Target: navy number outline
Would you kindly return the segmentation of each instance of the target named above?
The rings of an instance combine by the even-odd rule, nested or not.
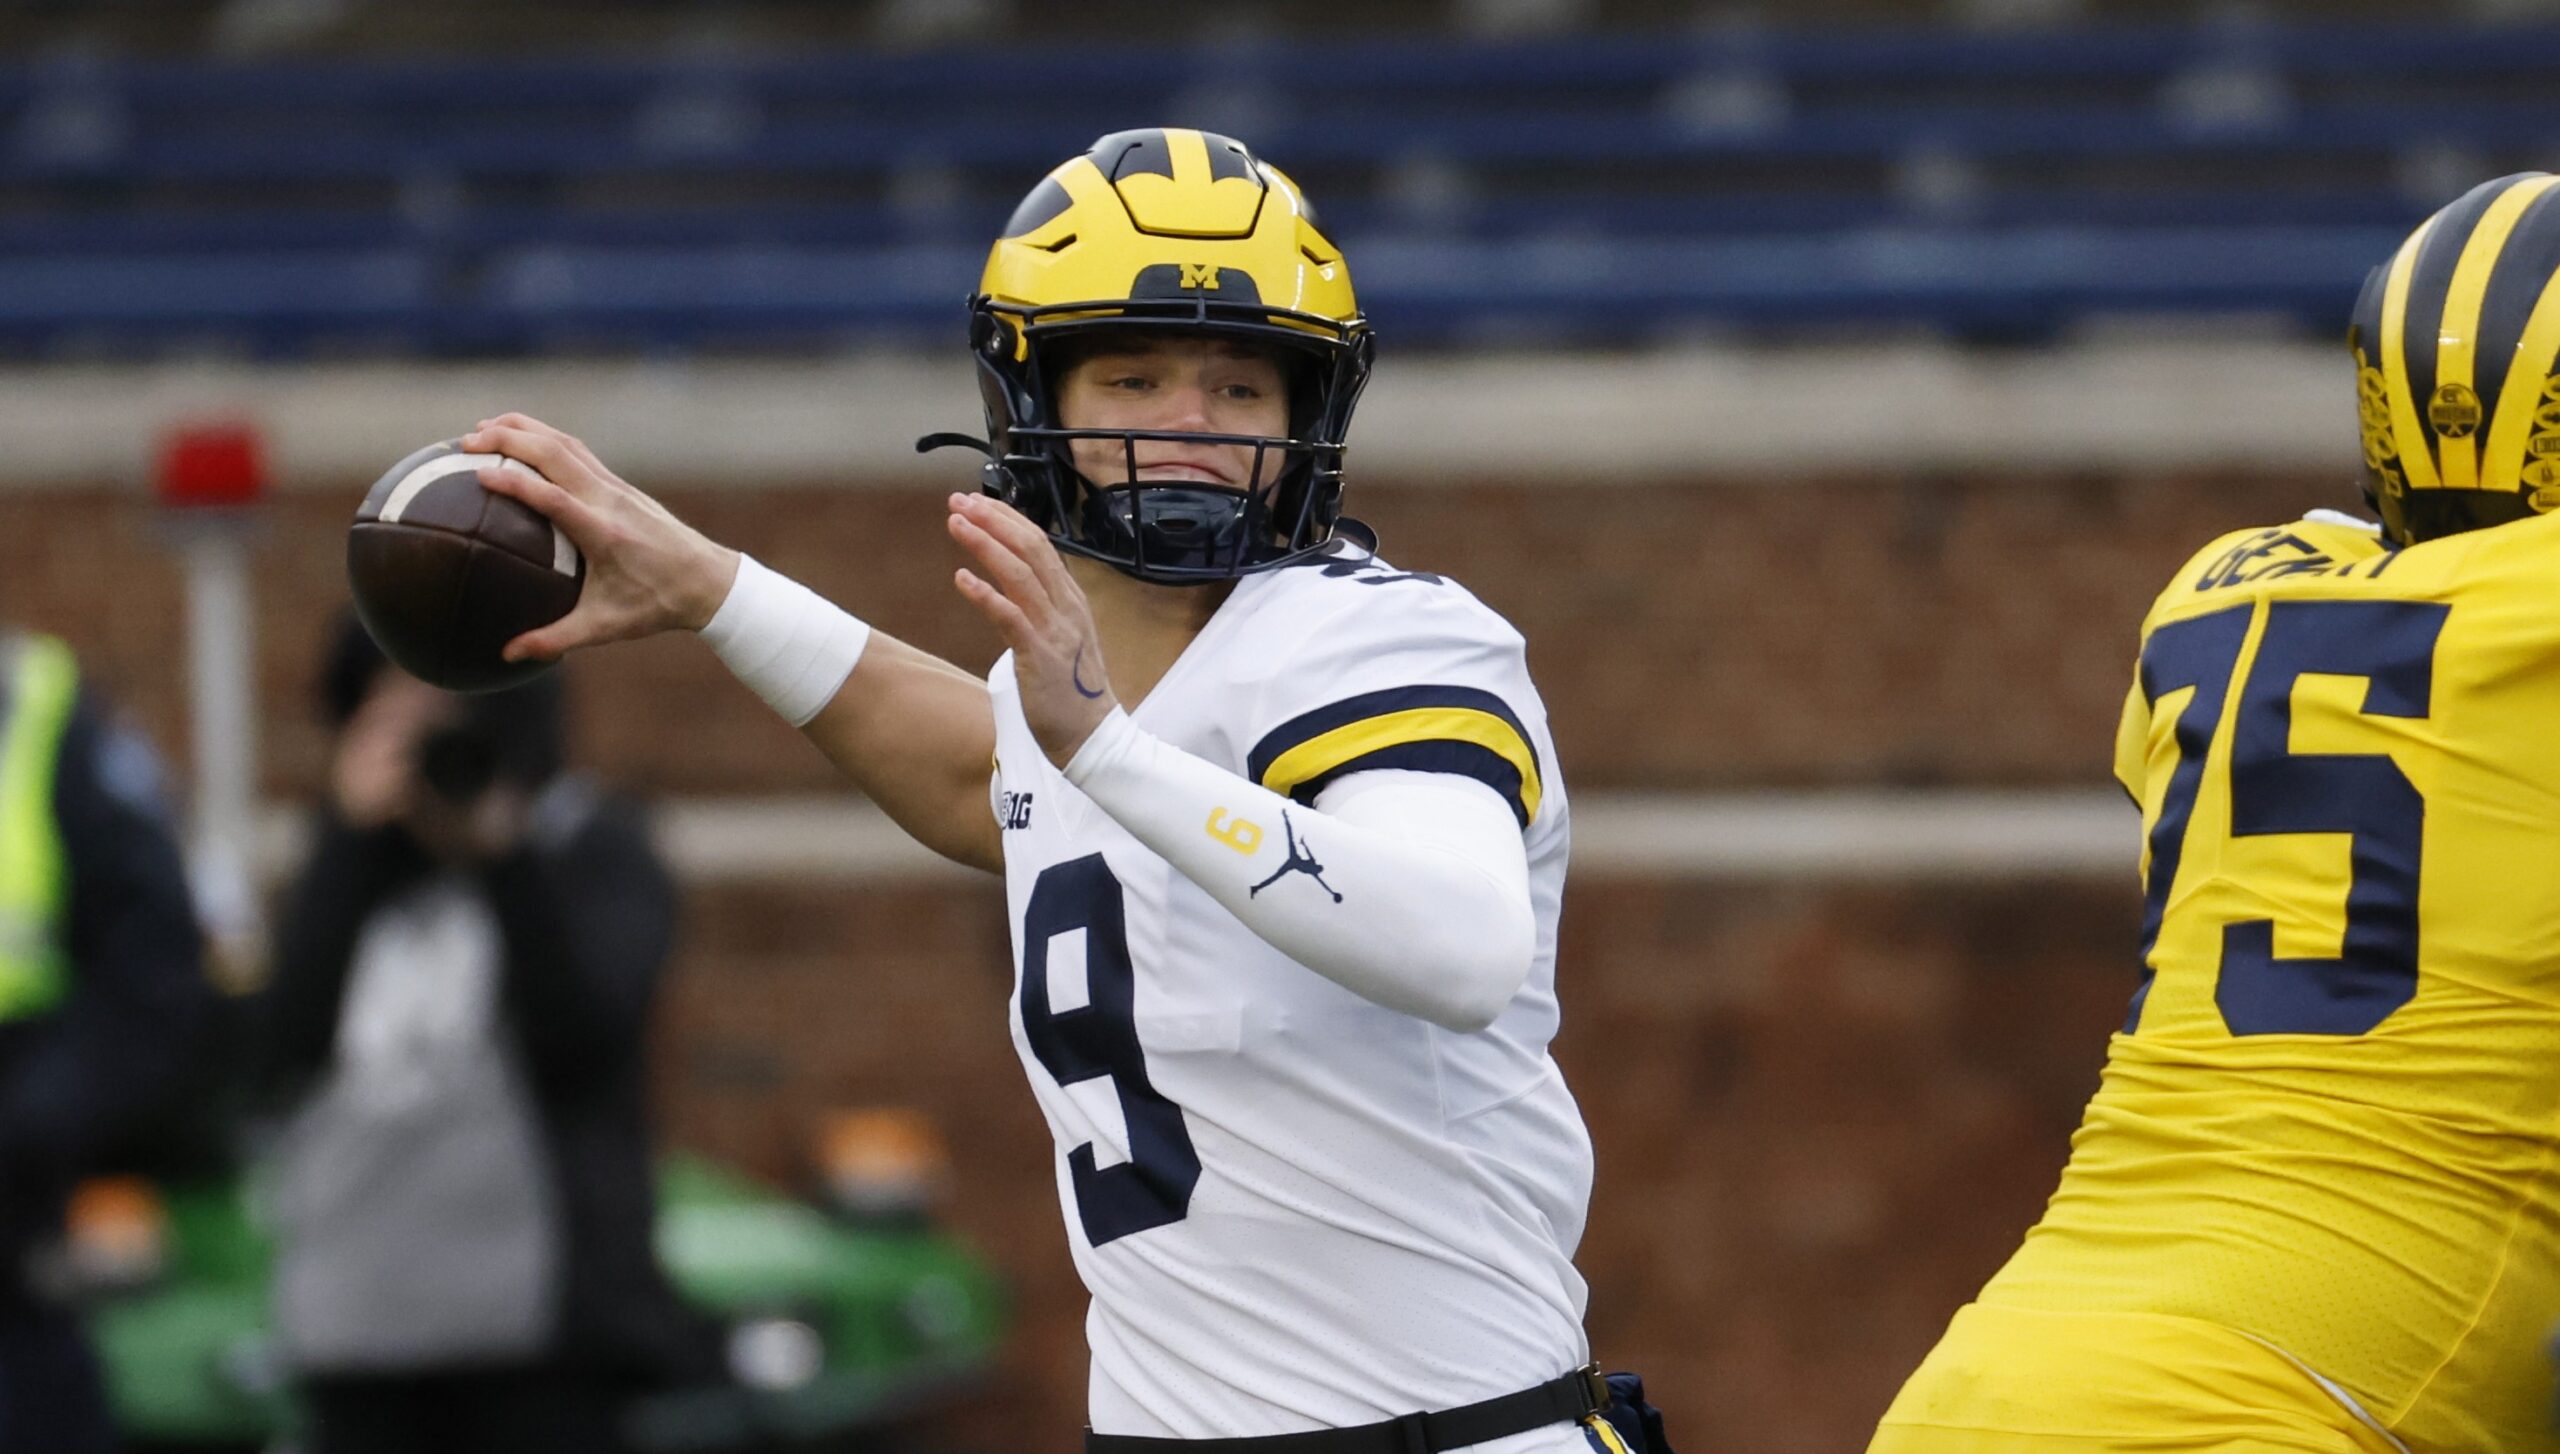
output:
[[[2336,833],[2350,836],[2350,879],[2341,952],[2335,957],[2278,958],[2271,918],[2226,923],[2214,999],[2232,1035],[2284,1034],[2357,1035],[2368,1033],[2416,994],[2420,938],[2418,907],[2425,806],[2423,797],[2388,754],[2296,754],[2290,749],[2293,686],[2306,673],[2359,677],[2367,683],[2359,714],[2420,720],[2431,714],[2434,658],[2449,606],[2411,601],[2270,601],[2257,655],[2239,690],[2229,767],[2230,837]],[[2138,673],[2146,701],[2187,686],[2195,691],[2172,730],[2179,758],[2153,829],[2140,955],[2143,976],[2124,1028],[2134,1034],[2155,973],[2154,952],[2211,744],[2255,607],[2241,605],[2156,628],[2143,650]]]
[[[1202,1169],[1180,1107],[1153,1087],[1134,1020],[1134,968],[1128,944],[1123,888],[1098,853],[1050,866],[1036,879],[1025,910],[1018,1006],[1027,1041],[1037,1059],[1062,1087],[1105,1076],[1111,1078],[1128,1128],[1130,1157],[1124,1164],[1098,1169],[1093,1143],[1079,1144],[1068,1155],[1078,1214],[1091,1246],[1183,1220]],[[1047,970],[1049,946],[1057,934],[1086,930],[1087,1005],[1057,1012],[1050,1003]]]
[[[2165,914],[2167,898],[2180,864],[2193,806],[2202,780],[2209,749],[2254,611],[2253,605],[2241,605],[2157,627],[2143,646],[2137,669],[2145,700],[2155,708],[2162,697],[2175,690],[2193,687],[2193,694],[2172,728],[2178,759],[2149,839],[2150,866],[2146,884],[2145,910],[2137,953],[2141,976],[2124,1024],[2125,1034],[2135,1033],[2155,975],[2154,954]]]

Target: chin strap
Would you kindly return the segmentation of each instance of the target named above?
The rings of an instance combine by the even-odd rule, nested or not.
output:
[[[915,443],[915,451],[920,454],[930,453],[944,448],[961,447],[974,450],[991,458],[995,457],[995,451],[987,441],[966,434],[954,432],[937,432],[922,436]]]

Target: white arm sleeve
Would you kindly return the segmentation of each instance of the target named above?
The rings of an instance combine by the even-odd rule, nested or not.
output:
[[[1536,949],[1526,852],[1512,806],[1490,786],[1455,774],[1382,770],[1350,774],[1324,789],[1311,809],[1147,734],[1116,709],[1066,766],[1065,776],[1122,826],[1283,954],[1374,1003],[1465,1033],[1489,1026],[1525,982]]]

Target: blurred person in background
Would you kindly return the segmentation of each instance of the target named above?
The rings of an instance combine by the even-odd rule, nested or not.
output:
[[[183,1083],[213,999],[202,969],[202,944],[155,756],[137,736],[117,726],[81,680],[72,652],[52,638],[0,631],[0,1454],[83,1454],[115,1447],[98,1369],[65,1302],[68,1270],[60,1252],[68,1189],[141,1134]]]
[[[2528,173],[2485,183],[2429,219],[2366,284],[2349,329],[2372,523],[2333,513],[2214,539],[2172,578],[2151,609],[2118,740],[2117,774],[2146,821],[2143,980],[2045,1216],[1901,1390],[1875,1435],[1871,1454],[2229,1450],[2364,1451],[2560,1451],[2546,1332],[2560,1293],[2560,724],[2560,177]]]
[[[1616,1395],[1588,1360],[1584,1282],[1573,1265],[1593,1175],[1588,1131],[1547,1048],[1557,1028],[1555,933],[1569,839],[1566,796],[1518,632],[1453,581],[1390,567],[1341,511],[1343,442],[1373,351],[1343,260],[1291,182],[1229,137],[1166,127],[1115,133],[1049,173],[993,246],[970,322],[991,436],[980,494],[950,496],[946,528],[971,561],[954,584],[1010,648],[984,678],[879,634],[794,583],[685,527],[566,434],[518,414],[484,422],[463,444],[533,465],[480,477],[556,519],[591,562],[577,610],[509,648],[524,656],[689,627],[913,836],[957,861],[1006,876],[1016,955],[1015,1043],[1057,1143],[1056,1174],[1071,1251],[1090,1293],[1090,1454],[1193,1447],[1328,1454],[1479,1448],[1490,1454],[1617,1454],[1646,1445],[1651,1417],[1631,1379]]]
[[[677,894],[634,809],[566,768],[559,675],[488,696],[455,697],[393,669],[350,617],[325,664],[324,698],[336,732],[329,796],[280,922],[268,1006],[268,1083],[289,1113],[273,1172],[278,1241],[274,1303],[280,1349],[306,1400],[317,1452],[618,1450],[631,1399],[709,1367],[707,1344],[655,1261],[653,1170],[645,1101],[645,1052],[655,991],[670,950]]]

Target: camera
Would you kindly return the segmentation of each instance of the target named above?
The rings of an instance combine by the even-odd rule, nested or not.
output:
[[[421,739],[416,750],[415,766],[420,781],[431,794],[458,807],[475,802],[498,782],[506,756],[505,745],[476,712],[455,723],[436,728]]]

